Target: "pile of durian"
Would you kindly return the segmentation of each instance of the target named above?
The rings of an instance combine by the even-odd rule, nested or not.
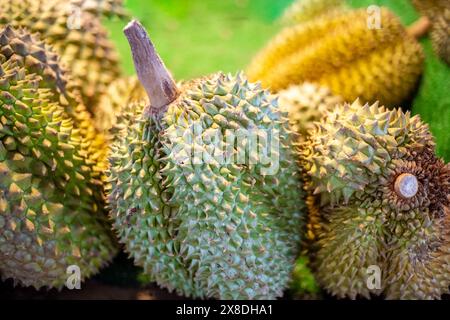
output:
[[[418,8],[425,17],[407,29],[387,7],[380,10],[381,28],[368,28],[366,9],[352,10],[339,0],[298,0],[280,19],[284,29],[259,52],[245,70],[234,74],[216,73],[177,83],[165,66],[142,25],[134,19],[123,28],[132,53],[137,76],[122,76],[117,55],[101,18],[129,19],[121,0],[0,0],[0,275],[3,280],[12,279],[14,285],[63,289],[67,284],[70,266],[78,266],[83,282],[109,264],[119,250],[124,250],[150,280],[185,297],[227,299],[274,299],[283,296],[287,290],[296,297],[320,298],[328,294],[337,298],[438,299],[450,289],[450,166],[436,155],[434,139],[426,123],[406,109],[420,82],[425,56],[418,38],[427,33],[433,12],[440,12],[430,31],[435,50],[445,61],[449,62],[449,4],[440,0]],[[256,132],[236,142],[228,132]],[[270,157],[252,151],[264,149],[270,139]],[[378,282],[370,283],[372,269],[378,270]]]

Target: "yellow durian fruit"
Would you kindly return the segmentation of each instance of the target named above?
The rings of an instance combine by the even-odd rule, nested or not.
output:
[[[378,101],[390,107],[396,106],[410,95],[414,89],[421,74],[424,57],[422,48],[415,38],[409,34],[396,16],[387,9],[382,8],[380,12],[381,28],[374,28],[369,24],[366,10],[356,10],[343,12],[336,15],[319,17],[306,23],[285,28],[255,57],[246,72],[251,81],[261,81],[264,86],[276,92],[288,87],[308,81],[330,88],[333,94],[341,96],[345,101],[352,101],[359,97],[363,102],[373,102]]]

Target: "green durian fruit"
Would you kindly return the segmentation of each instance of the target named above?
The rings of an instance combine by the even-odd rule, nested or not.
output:
[[[54,88],[61,79],[55,76],[60,68],[52,60],[53,54],[45,51],[38,43],[25,45],[33,39],[23,32],[16,32],[9,27],[0,32],[0,254],[0,273],[3,279],[12,278],[16,284],[35,287],[62,288],[71,274],[67,268],[74,265],[80,268],[81,280],[88,278],[111,260],[116,250],[107,225],[106,217],[99,206],[98,184],[92,161],[84,148],[85,138],[80,130],[75,128],[71,117],[63,106],[56,101]],[[49,62],[45,66],[38,59]]]
[[[328,88],[318,86],[311,83],[303,83],[305,84],[290,86],[288,89],[282,90],[278,93],[280,108],[288,113],[291,129],[298,134],[300,139],[304,139],[314,127],[314,122],[319,120],[327,110],[334,108],[338,104],[342,102],[341,98],[332,94]]]
[[[409,113],[404,113],[400,110],[390,111],[376,105],[361,105],[357,100],[353,103],[341,105],[325,115],[326,121],[316,124],[317,129],[311,134],[311,138],[304,151],[305,168],[311,181],[313,194],[323,194],[321,203],[338,203],[342,200],[347,203],[351,196],[376,182],[387,167],[390,161],[395,158],[401,158],[407,154],[431,144],[433,140],[427,126],[422,125],[418,117],[410,117]]]
[[[307,22],[307,21],[326,15],[338,13],[347,9],[347,7],[344,0],[295,0],[290,6],[286,8],[281,18],[283,24],[290,25]]]
[[[57,54],[61,57],[61,61],[71,70],[75,83],[80,89],[83,101],[89,111],[94,114],[98,100],[112,81],[120,75],[118,59],[114,46],[109,40],[107,30],[101,25],[100,15],[107,15],[106,9],[93,9],[86,5],[88,9],[84,10],[78,6],[90,2],[86,0],[82,1],[46,0],[0,0],[0,26],[10,25],[17,28],[25,28],[31,32],[37,32],[45,42],[53,47]]]
[[[111,153],[109,179],[111,187],[109,198],[112,219],[120,241],[125,244],[125,249],[153,280],[161,286],[185,296],[206,298],[233,299],[271,299],[281,296],[288,283],[298,250],[300,219],[303,209],[301,197],[301,184],[297,172],[287,119],[274,98],[257,84],[250,83],[240,74],[233,76],[220,73],[187,82],[178,88],[160,60],[141,25],[134,21],[124,28],[132,49],[138,75],[150,97],[152,107],[136,104],[125,108],[119,120]],[[263,132],[270,133],[271,146],[277,146],[266,155],[276,157],[269,162],[248,151],[251,144],[265,150]],[[234,132],[245,134],[236,144],[229,134]],[[244,132],[261,134],[259,139],[253,141]]]
[[[59,57],[43,42],[32,36],[27,31],[21,30],[14,30],[9,26],[0,31],[0,55],[3,55],[5,59],[10,59],[16,61],[21,66],[26,68],[31,72],[38,74],[44,79],[41,82],[46,88],[51,89],[53,94],[49,99],[63,106],[65,111],[72,121],[74,128],[80,132],[81,143],[89,165],[93,171],[97,184],[97,189],[101,190],[105,172],[107,165],[107,150],[106,140],[104,136],[96,131],[94,125],[93,120],[83,104],[80,100],[77,88],[73,84],[72,78],[60,65]]]
[[[394,107],[409,97],[416,85],[422,71],[424,55],[421,46],[413,37],[409,35],[397,17],[387,9],[382,8],[380,14],[381,28],[368,28],[368,15],[365,9],[344,11],[335,15],[320,17],[309,22],[284,28],[254,59],[246,71],[251,81],[261,81],[263,86],[277,92],[292,85],[297,85],[307,81],[330,88],[333,94],[340,96],[346,101],[353,101],[359,97],[365,102],[374,102],[379,100],[390,107]]]
[[[317,125],[315,130],[303,147],[301,160],[307,177],[305,186],[308,192],[315,194],[307,200],[310,211],[308,226],[308,239],[314,243],[310,248],[312,252],[312,265],[319,284],[330,293],[339,297],[355,298],[359,296],[383,295],[386,299],[438,299],[450,289],[450,239],[449,235],[450,209],[450,165],[437,158],[434,152],[434,142],[427,126],[416,116],[412,117],[399,109],[389,110],[376,104],[363,106],[357,101],[352,104],[341,105],[328,112]],[[378,272],[380,283],[372,283],[374,272]]]
[[[147,97],[144,90],[136,76],[126,77],[118,78],[111,83],[104,94],[101,98],[97,107],[94,122],[98,130],[109,136],[108,131],[116,125],[117,115],[121,113],[121,109],[125,106],[138,101],[147,99]]]

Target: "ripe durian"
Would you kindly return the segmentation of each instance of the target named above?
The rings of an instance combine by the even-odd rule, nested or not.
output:
[[[302,149],[302,163],[307,177],[306,190],[315,197],[308,199],[308,206],[315,212],[309,216],[315,220],[308,223],[309,239],[314,240],[313,264],[318,281],[328,292],[339,297],[355,298],[359,295],[366,297],[382,294],[386,299],[438,299],[449,290],[450,280],[450,164],[446,164],[435,155],[433,138],[427,126],[419,118],[403,112],[399,109],[389,110],[376,104],[363,106],[357,101],[352,104],[339,105],[324,116]],[[379,286],[369,286],[371,272],[378,269],[381,273]]]
[[[111,259],[115,252],[115,246],[108,228],[106,217],[98,203],[102,198],[94,161],[88,151],[90,143],[67,110],[72,107],[64,102],[65,98],[58,90],[64,91],[65,84],[55,55],[24,31],[16,31],[8,27],[0,31],[0,273],[3,279],[12,278],[16,284],[35,287],[62,288],[68,278],[67,267],[74,265],[80,268],[82,280],[94,274]]]
[[[439,56],[443,60],[450,65],[450,9],[446,9],[445,11],[438,15],[437,15],[436,19],[433,23],[432,27],[431,34],[430,34],[434,50]]]
[[[131,76],[129,77],[118,78],[111,83],[104,94],[101,98],[97,107],[95,117],[95,124],[98,130],[108,135],[109,130],[116,125],[117,115],[121,113],[121,109],[130,104],[147,98],[146,97],[145,91],[136,76]]]
[[[330,110],[343,101],[341,98],[332,94],[328,88],[318,86],[311,83],[303,83],[305,84],[290,86],[288,89],[282,90],[278,93],[279,99],[279,105],[282,110],[288,113],[291,128],[294,132],[299,134],[299,139],[304,139],[310,132],[314,126],[314,122],[319,120],[324,115],[326,111]]]
[[[334,14],[347,9],[344,0],[297,0],[290,5],[290,6],[286,8],[281,18],[282,22],[287,25],[294,24],[303,23],[323,15]]]
[[[450,64],[450,2],[447,0],[429,0],[425,1],[421,0],[413,0],[413,3],[420,13],[429,18],[432,26],[430,35],[434,50],[438,56],[448,64]]]
[[[240,74],[233,76],[220,73],[187,82],[178,88],[160,60],[141,25],[134,21],[124,28],[132,49],[138,76],[151,99],[151,107],[135,104],[125,108],[119,119],[110,159],[109,181],[111,185],[109,196],[112,218],[120,240],[137,265],[142,266],[148,275],[161,286],[190,297],[208,297],[224,299],[270,299],[281,296],[288,283],[298,249],[300,237],[299,227],[303,206],[301,198],[301,184],[295,164],[294,153],[289,146],[291,138],[285,114],[280,111],[274,98],[257,84],[250,83]],[[272,146],[278,145],[278,152],[271,148],[270,154],[278,158],[271,162],[248,152],[250,140],[247,136],[236,144],[222,136],[235,132],[271,132]],[[263,148],[261,137],[252,143]],[[228,161],[220,158],[225,147]],[[241,161],[235,159],[239,151]]]
[[[424,58],[421,46],[413,37],[408,34],[397,17],[388,10],[383,8],[380,14],[381,28],[369,28],[366,10],[347,11],[331,16],[320,17],[309,22],[285,28],[254,58],[247,71],[250,81],[260,80],[265,87],[277,92],[290,86],[308,81],[330,88],[333,94],[341,96],[345,101],[352,101],[359,97],[366,102],[374,102],[378,100],[389,106],[394,106],[407,98],[415,87],[421,73]]]
[[[446,9],[450,9],[450,4],[448,0],[412,0],[413,4],[420,13],[431,18],[435,16],[436,14],[445,10]]]
[[[83,101],[90,112],[94,114],[94,110],[99,98],[113,80],[118,77],[120,73],[118,59],[114,46],[109,40],[107,31],[101,24],[99,14],[107,14],[106,9],[91,9],[83,10],[76,6],[81,5],[87,1],[42,0],[0,0],[1,9],[0,14],[0,26],[8,24],[17,28],[25,28],[31,32],[41,33],[41,39],[50,44],[73,74],[74,80],[81,91]]]

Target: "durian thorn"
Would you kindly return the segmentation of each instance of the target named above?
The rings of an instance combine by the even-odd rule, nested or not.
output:
[[[420,18],[407,28],[407,33],[411,36],[417,39],[418,39],[426,35],[430,29],[431,25],[431,22],[429,18],[425,16],[423,16]]]
[[[136,72],[140,82],[145,89],[150,100],[151,108],[152,113],[164,112],[167,106],[178,97],[179,93],[175,82],[159,56],[144,27],[137,20],[132,20],[123,30],[128,40],[131,49]]]
[[[418,181],[415,175],[408,173],[401,173],[396,179],[394,185],[394,189],[397,194],[401,197],[406,199],[414,197],[417,193],[419,185],[418,186]]]

